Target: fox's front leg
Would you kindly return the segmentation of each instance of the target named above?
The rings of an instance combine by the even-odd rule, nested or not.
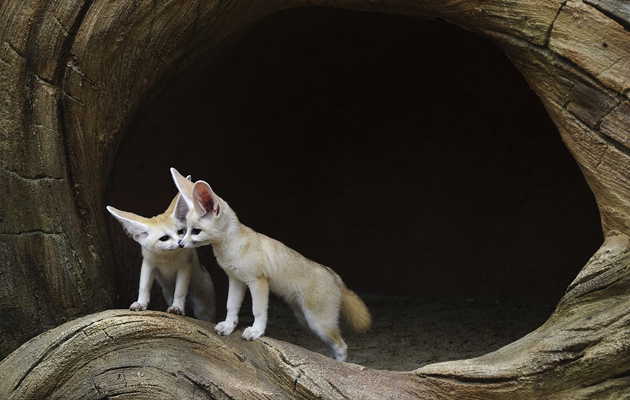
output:
[[[229,283],[227,305],[227,315],[225,321],[218,323],[215,327],[216,332],[221,335],[230,335],[234,330],[238,322],[238,316],[244,297],[246,289],[246,285],[242,282],[228,275]]]
[[[245,340],[256,340],[264,334],[266,328],[268,303],[269,292],[268,283],[265,278],[261,278],[256,281],[250,283],[249,287],[252,299],[252,309],[254,317],[254,322],[252,326],[245,329],[242,336]]]
[[[186,267],[182,267],[178,270],[176,278],[175,289],[172,305],[166,310],[166,312],[179,315],[185,315],[185,303],[190,281],[191,271],[190,265]]]
[[[141,269],[138,300],[130,306],[130,310],[137,311],[143,311],[147,309],[150,298],[150,293],[151,289],[155,276],[155,269],[153,268],[144,261],[143,262]]]

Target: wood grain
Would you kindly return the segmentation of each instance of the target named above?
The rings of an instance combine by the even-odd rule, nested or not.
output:
[[[0,365],[0,393],[7,398],[125,395],[139,398],[160,395],[216,398],[312,396],[358,398],[406,398],[618,398],[628,391],[629,355],[628,299],[630,292],[627,236],[630,232],[630,143],[629,134],[630,37],[627,8],[608,0],[436,1],[326,1],[192,0],[188,1],[6,0],[0,4],[0,188],[0,306],[2,310],[0,356],[6,356],[30,338],[58,325],[17,350]],[[116,300],[110,243],[105,229],[103,195],[118,148],[131,118],[201,56],[215,51],[234,35],[265,16],[294,6],[323,5],[376,12],[436,16],[489,37],[506,52],[543,102],[596,196],[607,241],[574,283],[550,320],[539,330],[505,348],[478,359],[431,366],[406,375],[356,369],[267,339],[247,346],[235,339],[218,340],[209,328],[186,319],[112,311],[88,316],[62,325],[67,320],[112,307]]]

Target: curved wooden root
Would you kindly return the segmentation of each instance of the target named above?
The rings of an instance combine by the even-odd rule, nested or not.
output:
[[[475,359],[429,365],[417,371],[419,375],[439,381],[443,378],[448,377],[464,384],[471,383],[481,384],[480,393],[492,394],[494,398],[524,398],[566,399],[589,398],[597,399],[610,398],[622,398],[630,386],[630,344],[627,339],[630,328],[630,299],[624,295],[630,284],[630,240],[628,236],[619,234],[609,237],[571,285],[552,316],[543,326],[519,340],[497,351]]]
[[[210,323],[159,312],[106,311],[67,323],[28,342],[0,363],[0,399],[33,398],[67,399],[124,396],[138,398],[203,398],[222,399],[251,398],[401,399],[476,398],[510,399],[617,398],[625,393],[630,382],[630,345],[626,337],[630,326],[630,300],[623,295],[630,284],[630,238],[622,234],[610,237],[581,273],[546,324],[518,341],[494,352],[475,359],[435,364],[406,373],[371,370],[357,365],[342,363],[298,347],[266,337],[254,342],[243,341],[238,333],[225,337],[216,335]]]
[[[391,388],[413,387],[414,375],[409,373],[384,373],[345,363],[340,363],[321,355],[265,337],[253,342],[243,341],[238,331],[228,337],[218,336],[210,323],[159,312],[133,312],[125,310],[110,310],[67,323],[32,340],[10,355],[0,366],[0,398],[58,399],[115,397],[123,395],[138,398],[210,398],[214,399],[243,398],[312,398],[320,396],[332,399],[347,396],[354,398],[386,398]]]

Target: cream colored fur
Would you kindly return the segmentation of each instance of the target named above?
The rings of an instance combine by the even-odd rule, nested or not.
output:
[[[164,213],[151,218],[145,218],[132,213],[118,210],[110,206],[106,208],[123,226],[128,234],[142,246],[143,260],[141,270],[138,300],[129,307],[136,312],[146,310],[150,300],[150,293],[154,278],[158,281],[162,288],[163,295],[170,306],[166,311],[173,314],[184,315],[186,303],[192,308],[194,316],[199,319],[215,323],[216,309],[214,287],[210,276],[200,263],[195,248],[180,248],[179,243],[185,232],[188,207],[178,194]]]
[[[215,331],[222,335],[231,335],[238,322],[238,315],[247,287],[251,292],[254,321],[252,326],[245,329],[242,336],[247,340],[255,340],[264,334],[266,327],[269,289],[283,298],[292,308],[300,324],[325,342],[334,358],[341,361],[346,359],[347,346],[341,337],[338,323],[340,311],[354,330],[362,333],[371,327],[371,318],[366,306],[354,292],[348,289],[337,274],[329,268],[310,260],[278,241],[257,232],[240,223],[235,213],[226,202],[217,196],[206,182],[200,180],[193,184],[171,167],[175,183],[190,208],[187,220],[187,232],[179,244],[185,248],[212,245],[218,263],[228,275],[229,282],[226,319],[216,325]]]

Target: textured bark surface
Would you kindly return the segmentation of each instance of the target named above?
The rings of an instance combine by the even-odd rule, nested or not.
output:
[[[475,359],[433,364],[408,373],[371,370],[357,365],[337,362],[327,357],[266,337],[254,342],[242,341],[239,331],[228,337],[216,336],[210,323],[158,312],[107,311],[66,323],[35,338],[14,352],[0,364],[0,397],[4,399],[32,398],[69,399],[121,396],[145,398],[236,398],[417,399],[462,398],[471,399],[531,399],[624,398],[630,384],[630,347],[627,339],[630,317],[627,313],[630,303],[623,291],[630,283],[626,269],[630,260],[630,237],[616,234],[609,238],[576,279],[548,322],[525,337],[497,351]]]
[[[253,342],[243,341],[238,334],[222,337],[214,334],[212,325],[195,320],[157,312],[135,313],[127,311],[106,311],[68,323],[44,334],[9,356],[0,368],[0,375],[3,379],[0,396],[7,398],[106,398],[120,395],[143,398],[207,398],[211,399],[246,398],[344,398],[387,398],[394,386],[397,393],[409,392],[401,398],[414,398],[416,376],[411,373],[382,373],[351,364],[338,363],[327,357],[304,350],[298,347],[266,338]],[[349,391],[339,388],[350,387]]]
[[[628,321],[628,237],[630,233],[630,102],[630,39],[628,10],[619,2],[604,0],[580,1],[378,1],[186,1],[39,1],[5,0],[0,6],[0,185],[3,195],[0,201],[0,356],[5,356],[30,338],[69,319],[111,307],[116,300],[110,243],[105,229],[103,195],[119,143],[131,118],[170,82],[204,54],[214,50],[253,21],[291,6],[322,5],[377,12],[438,16],[490,38],[507,53],[542,100],[594,192],[601,214],[606,243],[583,270],[549,321],[536,332],[499,351],[474,360],[429,366],[410,374],[393,374],[347,366],[267,339],[247,346],[233,338],[219,342],[208,327],[183,319],[112,312],[86,317],[48,332],[25,345],[0,365],[0,393],[65,397],[66,393],[130,393],[175,390],[173,383],[189,382],[189,393],[205,397],[276,396],[278,392],[340,397],[384,398],[398,392],[421,397],[503,398],[620,398],[628,389],[629,356]],[[131,380],[129,392],[119,382]],[[86,367],[73,375],[79,364]]]

